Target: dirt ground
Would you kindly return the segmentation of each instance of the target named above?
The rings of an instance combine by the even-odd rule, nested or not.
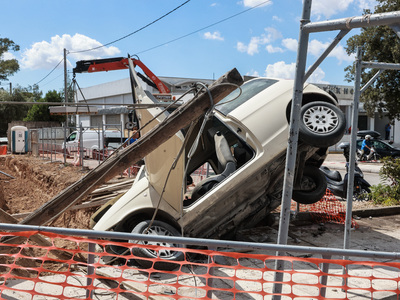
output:
[[[86,174],[80,167],[76,167],[69,165],[65,166],[60,162],[52,162],[31,156],[23,155],[8,155],[6,156],[0,156],[0,171],[14,177],[14,179],[1,173],[0,174],[0,208],[12,215],[32,212],[43,205],[53,197]],[[75,228],[80,228],[84,229],[89,228],[89,218],[95,209],[67,212],[62,215],[52,223],[47,225],[60,227]]]

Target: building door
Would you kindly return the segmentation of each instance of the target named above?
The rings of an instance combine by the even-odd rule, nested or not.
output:
[[[363,115],[358,117],[358,130],[366,130],[370,129],[368,127],[368,117]]]

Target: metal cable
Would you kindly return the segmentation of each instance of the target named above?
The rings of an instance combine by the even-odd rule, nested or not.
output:
[[[192,0],[188,0],[186,1],[177,7],[170,11],[153,21],[140,28],[139,29],[113,41],[100,46],[89,49],[77,51],[69,52],[73,54],[75,53],[79,53],[91,51],[99,49],[110,45],[122,40],[139,32],[150,26],[164,18],[170,14],[174,12]]]

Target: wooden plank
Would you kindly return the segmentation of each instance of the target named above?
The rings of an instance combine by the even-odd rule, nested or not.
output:
[[[76,205],[69,208],[67,211],[72,210],[77,210],[101,206],[106,203],[110,200],[119,195],[117,194],[111,194],[113,195],[109,195],[107,198],[98,200],[97,199],[93,201],[89,202],[85,202],[81,204]],[[16,219],[20,219],[28,217],[33,212],[30,212],[26,213],[20,213],[11,215],[12,217]]]
[[[48,240],[44,237],[39,234],[35,234],[30,236],[30,240],[31,240],[39,245],[51,247],[53,245],[51,241]],[[5,210],[0,209],[0,222],[5,223],[15,224],[18,223],[18,220],[4,211]],[[25,239],[24,237],[15,236],[13,237],[8,237],[2,240],[2,243],[13,243],[17,244],[19,243],[23,243]],[[61,259],[63,259],[67,260],[71,259],[72,255],[68,252],[60,250],[54,250],[52,253]],[[10,249],[8,248],[3,248],[5,249],[0,249],[0,253],[8,253]]]
[[[120,173],[133,163],[137,162],[162,144],[175,134],[179,130],[189,125],[191,121],[196,119],[203,115],[211,106],[211,102],[209,98],[209,94],[205,92],[175,110],[164,122],[160,123],[134,143],[125,148],[116,155],[111,157],[78,181],[74,183],[19,223],[34,225],[43,225],[50,222],[59,216],[63,212],[80,201],[97,187]],[[233,85],[241,85],[243,82],[242,76],[235,68],[221,77],[208,88],[214,102],[217,103],[221,100],[237,87]]]

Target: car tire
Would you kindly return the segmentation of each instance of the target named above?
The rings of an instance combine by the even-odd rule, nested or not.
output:
[[[327,187],[327,183],[325,175],[318,168],[314,166],[305,166],[303,173],[302,181],[301,185],[303,189],[299,190],[293,190],[293,194],[292,196],[293,200],[301,204],[312,204],[317,202],[322,199],[326,192]]]
[[[303,106],[301,110],[301,119],[299,133],[300,140],[311,146],[322,148],[331,146],[339,142],[345,132],[346,126],[345,118],[343,113],[339,108],[332,104],[326,102],[319,101],[315,102],[311,102]]]
[[[146,220],[139,223],[133,228],[132,233],[139,234],[145,234],[163,236],[181,236],[180,232],[174,227],[162,221],[156,220],[152,222],[150,220]],[[153,267],[159,270],[173,270],[180,266],[178,264],[167,261],[182,261],[185,257],[183,252],[167,249],[165,250],[159,250],[158,255],[161,259],[166,260],[166,262],[156,262]],[[140,247],[134,247],[132,252],[135,256],[152,259],[152,260],[146,260],[134,259],[138,264],[145,268],[149,268],[153,265],[153,259],[157,258],[157,252],[153,250]],[[131,240],[128,242],[144,245],[150,245],[170,247],[176,247],[183,248],[184,246],[180,244],[172,244],[165,242],[157,242],[141,241],[139,242]]]

